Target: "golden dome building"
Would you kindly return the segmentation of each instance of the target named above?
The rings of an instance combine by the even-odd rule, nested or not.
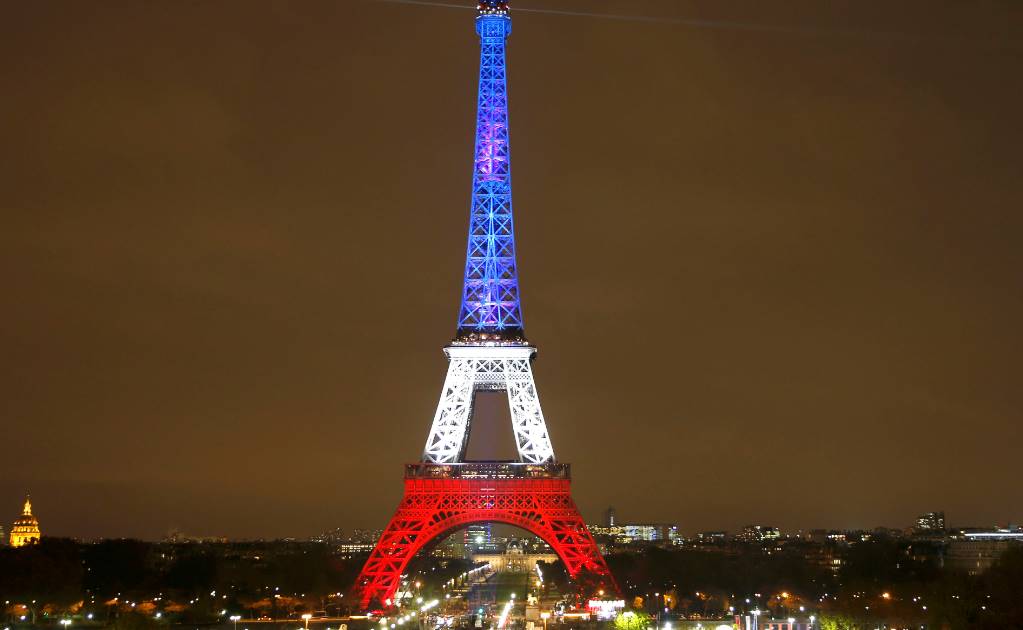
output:
[[[22,515],[14,521],[10,534],[9,542],[11,547],[19,547],[39,542],[41,535],[38,519],[32,513],[32,505],[29,497],[26,497]]]

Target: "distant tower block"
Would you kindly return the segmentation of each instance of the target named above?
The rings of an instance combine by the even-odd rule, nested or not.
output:
[[[456,337],[444,350],[450,363],[421,463],[406,465],[404,497],[355,583],[362,607],[390,606],[408,562],[424,546],[461,528],[478,523],[499,522],[521,527],[545,541],[560,556],[572,578],[586,572],[596,577],[593,583],[611,594],[619,589],[572,499],[569,466],[557,462],[540,405],[531,367],[537,349],[526,341],[521,307],[514,238],[505,45],[512,28],[506,1],[486,0],[479,2],[476,29],[481,45],[472,192],[465,270]],[[475,395],[479,390],[503,391],[507,394],[518,455],[516,462],[465,462],[465,457],[472,420]]]
[[[38,543],[41,537],[41,532],[38,520],[32,513],[32,506],[30,498],[26,497],[23,507],[22,515],[15,520],[12,526],[9,540],[12,547],[21,547],[27,545]]]
[[[616,513],[615,508],[612,506],[608,507],[604,514],[604,525],[607,527],[614,527],[616,519]]]

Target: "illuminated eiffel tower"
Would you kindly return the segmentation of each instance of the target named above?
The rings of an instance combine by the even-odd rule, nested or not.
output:
[[[537,350],[525,338],[518,283],[513,224],[505,42],[512,29],[506,1],[484,0],[479,5],[475,29],[481,40],[481,50],[471,211],[464,281],[456,338],[444,348],[450,364],[421,462],[405,466],[405,495],[355,583],[364,609],[375,600],[389,607],[409,561],[422,547],[474,522],[502,522],[520,527],[543,539],[558,553],[572,577],[588,571],[609,593],[619,590],[570,495],[570,465],[556,462],[530,366]],[[516,462],[465,462],[476,391],[501,389],[507,393],[518,455]]]

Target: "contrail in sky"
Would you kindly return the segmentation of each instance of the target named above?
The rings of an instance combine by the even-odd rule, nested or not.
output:
[[[832,36],[907,42],[927,42],[927,38],[915,34],[887,31],[871,31],[801,27],[755,23],[683,18],[600,13],[524,7],[517,4],[513,8],[514,13],[531,13],[564,16],[585,17],[620,21],[671,24],[697,28],[774,33],[818,37]],[[468,10],[476,8],[469,3],[439,2],[428,0],[370,0],[375,2]],[[956,44],[971,44],[988,47],[1017,49],[1016,43],[1003,40],[960,40],[950,41],[944,38],[936,39],[930,40]]]
[[[766,25],[707,20],[647,16],[598,13],[525,7],[516,4],[512,10],[516,13],[530,13],[597,18],[622,21],[677,24],[697,27],[730,29],[802,32],[798,29]],[[475,7],[465,3],[461,4],[446,2],[436,2],[428,0],[372,0],[377,2],[458,9],[475,9]]]

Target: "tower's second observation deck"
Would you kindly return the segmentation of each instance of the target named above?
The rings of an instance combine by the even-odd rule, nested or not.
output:
[[[540,464],[517,462],[491,462],[446,463],[442,464],[421,462],[405,465],[405,479],[555,479],[570,480],[570,464],[548,463]]]

